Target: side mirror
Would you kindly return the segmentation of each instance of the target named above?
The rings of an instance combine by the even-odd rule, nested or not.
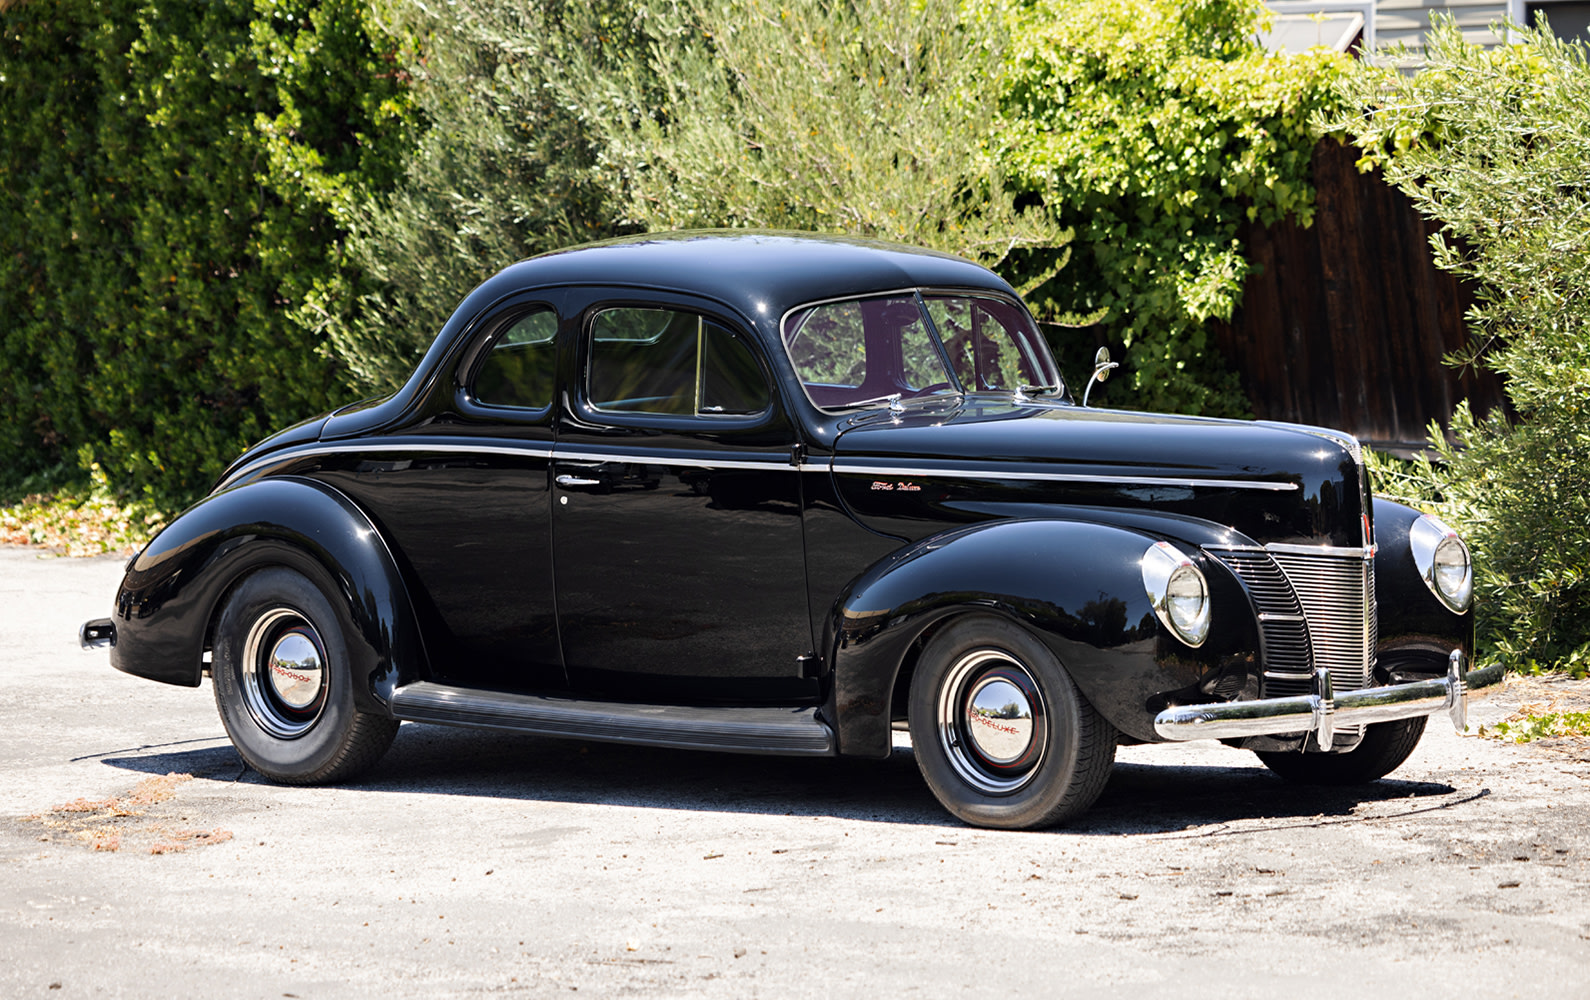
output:
[[[1083,406],[1088,406],[1088,398],[1095,383],[1101,383],[1106,380],[1111,369],[1119,367],[1118,363],[1111,361],[1108,347],[1101,346],[1096,353],[1094,359],[1094,369],[1089,379],[1084,393]]]

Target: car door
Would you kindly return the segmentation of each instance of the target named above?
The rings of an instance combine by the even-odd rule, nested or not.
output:
[[[708,305],[682,297],[592,293],[582,313],[578,346],[553,461],[553,545],[564,661],[573,688],[599,697],[667,701],[789,702],[816,699],[816,682],[807,676],[813,647],[807,607],[798,469],[791,462],[796,435],[780,403],[766,358],[741,325]]]

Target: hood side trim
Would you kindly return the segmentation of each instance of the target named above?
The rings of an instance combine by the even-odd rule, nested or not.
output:
[[[1194,478],[1166,476],[1137,476],[1055,472],[949,469],[902,465],[895,466],[855,464],[835,460],[831,467],[818,463],[802,463],[801,471],[831,471],[834,475],[847,474],[881,475],[984,480],[1001,480],[1020,479],[1065,482],[1083,482],[1133,485],[1247,489],[1279,492],[1300,490],[1298,483]]]

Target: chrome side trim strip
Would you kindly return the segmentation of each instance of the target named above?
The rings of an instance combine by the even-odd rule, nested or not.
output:
[[[606,453],[555,449],[552,445],[504,445],[460,443],[380,442],[364,439],[350,439],[346,441],[293,447],[261,457],[233,472],[216,489],[223,489],[262,467],[316,455],[346,453],[467,453],[498,454],[576,462],[604,462],[772,471],[831,472],[838,474],[874,475],[983,480],[1028,480],[1152,486],[1166,486],[1292,491],[1300,489],[1296,483],[1027,471],[936,469],[917,467],[804,462],[797,467],[786,461],[775,461],[662,454]],[[1363,550],[1296,546],[1270,546],[1275,551],[1363,555]]]
[[[1155,717],[1155,732],[1166,740],[1223,739],[1316,732],[1320,744],[1330,743],[1332,733],[1341,727],[1377,723],[1446,712],[1459,733],[1465,731],[1467,690],[1501,679],[1479,670],[1470,674],[1466,655],[1456,648],[1449,654],[1447,676],[1401,684],[1367,688],[1341,693],[1333,692],[1329,672],[1323,668],[1315,671],[1316,693],[1311,695],[1170,707]]]
[[[691,749],[806,756],[829,756],[837,753],[833,733],[811,707],[695,707],[599,702],[469,689],[419,681],[397,688],[389,703],[394,717],[405,720],[510,730],[550,736]]]
[[[721,459],[669,454],[637,455],[633,454],[568,451],[556,448],[551,455],[554,461],[562,462],[617,463],[710,468],[764,470],[771,471],[796,471],[789,461],[773,461],[725,458]]]
[[[500,454],[536,458],[551,458],[553,447],[549,444],[504,445],[403,442],[380,442],[375,440],[354,438],[342,441],[293,446],[261,457],[234,471],[216,489],[225,488],[246,475],[263,467],[317,455],[349,453],[469,453]]]
[[[1299,484],[1238,480],[1112,475],[1080,473],[946,469],[935,469],[919,467],[845,464],[836,461],[832,468],[834,474],[886,475],[931,478],[994,480],[1029,480],[1136,485],[1250,489],[1270,491],[1294,491],[1299,489]]]

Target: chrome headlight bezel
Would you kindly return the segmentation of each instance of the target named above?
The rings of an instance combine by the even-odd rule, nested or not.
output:
[[[1141,561],[1141,572],[1144,586],[1157,618],[1182,642],[1193,648],[1201,647],[1209,635],[1211,618],[1210,592],[1206,578],[1190,558],[1168,542],[1161,541],[1153,544],[1145,552]]]
[[[1456,532],[1437,517],[1425,514],[1415,520],[1409,529],[1409,545],[1417,572],[1433,595],[1451,612],[1462,613],[1471,608],[1473,593],[1473,565],[1469,549]]]

